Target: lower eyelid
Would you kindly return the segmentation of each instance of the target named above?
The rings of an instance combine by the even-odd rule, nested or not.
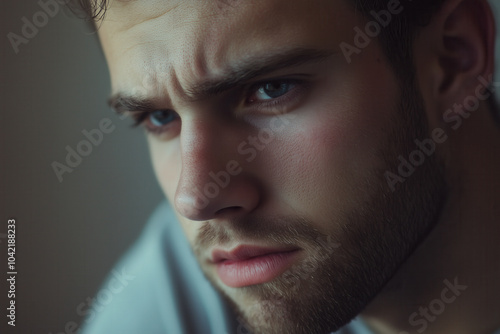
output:
[[[181,120],[178,116],[176,119],[163,126],[159,127],[155,126],[151,126],[147,121],[143,123],[144,128],[147,133],[156,137],[158,137],[163,140],[165,140],[170,139],[170,138],[175,136],[176,127],[180,125],[176,124]]]

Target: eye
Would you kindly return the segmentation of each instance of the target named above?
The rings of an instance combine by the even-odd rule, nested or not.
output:
[[[296,78],[284,78],[258,82],[254,84],[247,90],[245,102],[245,107],[250,111],[262,114],[280,114],[292,111],[302,102],[304,101],[311,88],[311,84],[309,80],[305,80],[305,78],[298,78],[295,74]]]
[[[284,80],[275,81],[263,83],[258,85],[255,90],[251,97],[249,98],[249,102],[266,101],[276,99],[281,97],[293,90],[296,86],[295,82]]]
[[[146,124],[155,127],[162,127],[167,125],[171,122],[177,119],[177,114],[171,110],[156,110],[148,114],[146,121],[150,124]]]
[[[171,132],[173,129],[174,122],[180,119],[178,115],[175,111],[167,109],[157,110],[147,112],[143,112],[135,114],[133,116],[135,120],[134,126],[143,125],[146,131],[153,134],[158,135],[162,134],[166,132]]]

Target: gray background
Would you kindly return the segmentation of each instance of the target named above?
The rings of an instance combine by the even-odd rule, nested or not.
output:
[[[131,130],[129,121],[121,120],[107,109],[105,101],[109,91],[108,72],[96,38],[82,21],[61,10],[25,45],[20,45],[18,54],[14,53],[7,36],[10,31],[20,35],[24,16],[30,19],[42,8],[35,2],[10,0],[0,3],[0,33],[1,37],[0,62],[0,144],[0,233],[6,233],[7,218],[17,219],[17,325],[15,329],[6,326],[5,311],[0,312],[0,333],[62,333],[68,321],[81,322],[81,318],[76,311],[77,305],[94,295],[103,279],[114,263],[137,236],[151,211],[163,198],[154,179],[143,134],[141,130]],[[82,131],[96,128],[103,118],[110,118],[116,127],[71,174],[64,174],[62,184],[56,177],[51,165],[53,161],[65,162],[67,144],[73,148],[84,138]],[[5,283],[6,239],[0,235],[1,280],[0,285],[0,309],[5,310],[7,300]]]
[[[14,217],[17,221],[17,327],[6,329],[5,308],[7,304],[5,281],[6,239],[0,239],[1,278],[0,285],[0,333],[63,333],[66,322],[82,320],[76,311],[77,305],[94,295],[113,264],[137,236],[150,213],[163,198],[154,178],[143,133],[140,129],[130,129],[130,120],[121,120],[108,109],[105,102],[110,89],[107,68],[96,38],[83,22],[70,13],[59,11],[28,44],[19,46],[19,53],[15,54],[7,37],[10,31],[20,34],[23,15],[31,19],[40,8],[36,1],[2,1],[0,7],[0,33],[1,37],[0,66],[1,85],[0,90],[0,146],[0,233],[6,233],[7,218]],[[110,118],[116,127],[71,174],[64,174],[62,184],[56,177],[51,165],[54,160],[64,163],[67,144],[73,148],[84,138],[82,131],[96,128],[103,118]]]

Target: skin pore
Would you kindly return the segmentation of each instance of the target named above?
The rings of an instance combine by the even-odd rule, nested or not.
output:
[[[443,112],[474,94],[480,74],[488,79],[493,70],[491,11],[485,1],[450,0],[415,40],[415,80],[402,80],[395,74],[376,39],[348,64],[338,45],[355,40],[354,26],[363,27],[367,20],[343,0],[293,1],[276,0],[248,1],[149,1],[113,1],[98,31],[110,69],[114,108],[131,115],[146,128],[155,173],[167,198],[174,207],[181,224],[205,275],[245,319],[247,327],[256,333],[326,333],[338,329],[361,312],[368,324],[382,334],[417,330],[407,318],[441,294],[444,279],[467,285],[467,290],[437,318],[427,323],[426,333],[487,333],[500,325],[494,314],[499,314],[498,261],[499,210],[494,204],[499,200],[500,140],[498,131],[484,102],[456,131],[443,122]],[[215,248],[230,250],[240,245],[293,248],[298,253],[290,270],[267,283],[242,287],[230,287],[221,281],[209,256]],[[435,128],[443,128],[449,137],[414,173],[392,191],[383,173],[398,170],[398,156],[408,157],[416,147],[413,140],[429,138]],[[206,202],[201,197],[207,184],[214,181],[211,174],[227,170],[229,161],[237,163],[229,182]]]

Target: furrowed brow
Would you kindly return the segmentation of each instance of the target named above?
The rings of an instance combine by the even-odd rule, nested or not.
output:
[[[278,53],[261,56],[256,56],[242,60],[221,77],[205,81],[195,85],[186,90],[190,100],[199,100],[215,96],[242,85],[260,76],[268,74],[283,69],[294,67],[305,64],[319,62],[336,53],[330,50],[323,50],[299,48],[295,48],[290,50],[284,51]]]
[[[262,56],[255,56],[241,60],[234,66],[228,70],[225,74],[218,78],[207,80],[192,86],[186,90],[184,98],[189,101],[197,101],[216,96],[235,88],[243,85],[260,76],[269,74],[283,69],[295,67],[306,64],[319,62],[335,54],[335,52],[328,50],[296,48],[289,50]],[[152,99],[137,97],[123,93],[118,92],[108,99],[108,104],[113,110],[119,114],[123,114],[133,112],[149,112],[156,109]]]
[[[146,98],[140,98],[132,96],[127,95],[123,93],[117,93],[108,98],[108,104],[116,113],[120,114],[124,114],[134,112],[149,112],[155,110],[154,103],[150,100]]]

